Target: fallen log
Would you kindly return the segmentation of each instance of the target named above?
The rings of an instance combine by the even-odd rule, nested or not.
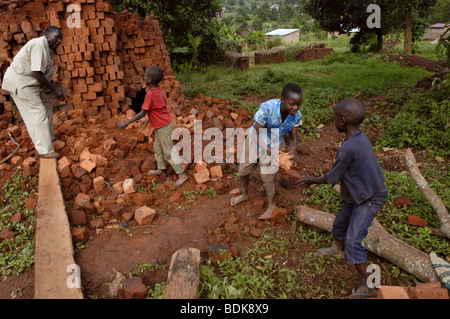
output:
[[[169,270],[167,283],[163,295],[163,299],[197,299],[198,293],[200,255],[200,250],[195,248],[185,248],[177,251],[173,254]]]
[[[450,215],[447,209],[444,204],[437,195],[430,187],[421,173],[414,156],[414,155],[409,147],[405,152],[405,157],[406,165],[412,177],[422,193],[424,195],[435,211],[439,219],[441,226],[440,224],[439,232],[445,236],[445,237],[450,239]]]
[[[377,223],[373,223],[369,230],[367,237],[363,241],[364,247],[369,251],[389,261],[398,266],[407,272],[415,276],[423,282],[431,282],[440,281],[427,254],[409,245],[393,236],[381,227],[377,226]],[[297,221],[331,232],[332,227],[335,217],[334,215],[318,210],[303,206],[298,209]]]

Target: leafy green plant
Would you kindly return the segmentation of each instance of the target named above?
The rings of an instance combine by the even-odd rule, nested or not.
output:
[[[24,208],[24,204],[35,190],[28,191],[29,188],[34,188],[36,180],[34,179],[27,184],[27,189],[23,189],[24,179],[22,175],[16,171],[13,179],[6,182],[3,188],[5,196],[2,207],[0,210],[0,231],[7,228],[14,233],[14,238],[3,240],[0,244],[0,276],[6,276],[11,274],[18,275],[32,267],[34,262],[34,240],[35,210],[29,210]],[[23,220],[20,222],[10,222],[10,218],[15,214],[20,212],[23,213]]]
[[[199,35],[195,37],[190,33],[188,33],[188,36],[189,42],[193,50],[193,58],[194,70],[198,70],[198,61],[199,47],[201,44],[203,40],[203,36],[201,35]]]
[[[383,134],[381,138],[377,140],[376,147],[395,147],[399,148],[410,147],[416,149],[431,149],[441,156],[446,156],[450,154],[450,129],[448,125],[448,118],[450,118],[450,100],[446,99],[441,99],[438,92],[429,92],[425,93],[416,93],[387,124],[387,129]]]
[[[132,269],[128,271],[128,274],[131,276],[138,276],[145,272],[146,271],[152,272],[158,270],[166,270],[166,267],[163,265],[147,263],[139,263]]]
[[[437,52],[446,56],[448,62],[450,62],[450,28],[447,28],[447,29],[440,37],[438,41],[438,43],[436,47],[436,52]]]

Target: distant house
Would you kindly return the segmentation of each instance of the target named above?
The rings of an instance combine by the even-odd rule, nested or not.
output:
[[[426,33],[424,37],[424,40],[427,40],[432,41],[440,38],[440,37],[450,26],[450,24],[442,23],[437,23],[427,28]]]
[[[297,42],[299,41],[300,33],[300,29],[277,29],[270,32],[266,33],[266,37],[267,36],[269,40],[274,38],[277,37],[281,37],[284,43]]]

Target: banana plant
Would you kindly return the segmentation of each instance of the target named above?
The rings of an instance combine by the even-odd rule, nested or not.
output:
[[[194,67],[196,71],[198,68],[198,49],[203,40],[203,36],[201,35],[195,37],[190,33],[188,33],[188,36],[190,44],[193,50],[193,55]]]

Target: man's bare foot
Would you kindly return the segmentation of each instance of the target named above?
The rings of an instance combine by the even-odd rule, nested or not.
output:
[[[178,175],[178,179],[176,183],[174,185],[175,187],[179,187],[180,186],[185,182],[188,180],[188,176],[184,173],[182,173]]]
[[[147,172],[147,175],[160,175],[163,171],[159,169],[155,170],[151,170]]]
[[[258,219],[262,220],[266,220],[272,218],[273,211],[275,207],[275,205],[269,205],[269,206],[266,211],[265,213],[258,217]]]
[[[242,194],[239,196],[231,198],[230,205],[233,206],[234,206],[238,204],[247,200],[248,200],[248,195],[246,194]]]

